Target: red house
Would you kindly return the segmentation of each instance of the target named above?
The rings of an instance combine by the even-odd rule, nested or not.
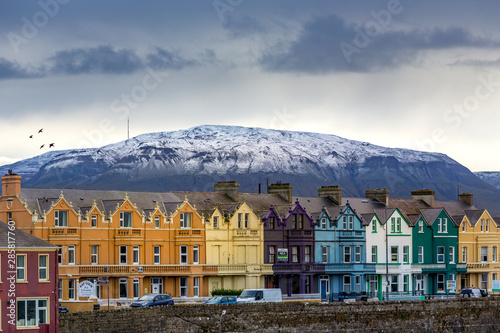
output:
[[[59,332],[58,315],[58,280],[57,247],[30,234],[15,228],[15,222],[11,220],[7,223],[0,221],[0,327],[2,332],[12,332],[16,331],[45,333],[46,332]]]

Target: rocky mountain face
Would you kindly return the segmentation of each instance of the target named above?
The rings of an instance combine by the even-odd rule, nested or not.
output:
[[[128,140],[99,148],[52,152],[5,166],[0,167],[0,172],[5,173],[9,169],[23,176],[23,187],[46,187],[162,191],[178,190],[195,191],[213,191],[213,185],[218,181],[236,180],[242,192],[257,192],[260,184],[264,193],[268,184],[279,181],[293,184],[295,195],[314,196],[321,185],[338,185],[342,187],[344,196],[364,196],[364,190],[375,188],[388,188],[391,197],[408,198],[412,190],[426,188],[436,191],[436,199],[456,200],[458,184],[461,192],[473,192],[475,203],[500,215],[500,208],[496,211],[500,190],[484,182],[466,168],[447,156],[442,154],[376,146],[369,143],[344,139],[333,135],[229,126],[200,126],[185,130],[144,134]]]
[[[474,174],[482,180],[487,183],[495,187],[496,188],[500,189],[500,172],[475,172]]]

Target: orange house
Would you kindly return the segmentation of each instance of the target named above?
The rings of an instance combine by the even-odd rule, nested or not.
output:
[[[86,300],[78,295],[77,285],[84,280],[96,281],[100,277],[109,277],[109,297],[117,302],[126,303],[144,294],[153,292],[168,293],[175,297],[208,296],[208,276],[217,275],[217,266],[205,265],[205,226],[202,217],[186,199],[182,201],[171,193],[132,192],[88,190],[21,188],[21,176],[9,174],[2,177],[2,199],[14,198],[10,211],[0,205],[0,219],[15,220],[17,227],[59,247],[58,261],[59,265],[58,296],[61,301]],[[95,291],[96,297],[105,300],[108,295],[108,286],[98,286]]]

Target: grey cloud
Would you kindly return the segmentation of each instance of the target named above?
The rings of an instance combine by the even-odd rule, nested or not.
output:
[[[40,77],[41,74],[36,70],[32,68],[28,67],[22,67],[18,64],[14,62],[9,61],[4,58],[0,58],[0,80],[7,79],[31,78]]]
[[[259,33],[265,33],[266,29],[256,20],[252,17],[247,15],[241,16],[232,15],[228,15],[225,19],[223,23],[223,27],[229,32],[231,36],[236,37],[243,37]]]
[[[260,64],[266,71],[288,72],[301,72],[318,74],[335,71],[368,72],[393,68],[408,64],[414,64],[420,55],[419,51],[436,50],[459,47],[491,48],[500,46],[499,41],[489,39],[472,35],[462,27],[452,27],[444,29],[438,28],[423,30],[398,31],[382,28],[375,32],[372,27],[372,38],[367,33],[368,25],[358,26],[346,22],[337,16],[318,17],[305,25],[298,39],[290,43],[285,47],[280,45],[261,57]]]
[[[462,60],[460,60],[455,62],[450,65],[452,66],[462,66],[483,67],[500,67],[500,58],[499,58],[495,60],[470,59]]]
[[[160,47],[156,47],[155,51],[147,55],[147,61],[148,65],[156,69],[168,69],[179,70],[191,66],[199,64],[197,60],[183,58],[178,51],[171,51]]]
[[[57,52],[53,57],[49,58],[49,62],[52,63],[51,69],[53,73],[70,75],[103,73],[106,74],[130,74],[140,69],[143,65],[141,60],[133,50],[124,49],[116,50],[112,47],[108,45],[103,45],[92,48],[85,49],[81,48]]]

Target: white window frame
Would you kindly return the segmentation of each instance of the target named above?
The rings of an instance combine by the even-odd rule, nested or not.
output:
[[[50,320],[49,315],[49,298],[18,298],[16,303],[17,307],[16,322],[16,328],[24,329],[29,328],[39,327],[40,324],[48,324],[49,320]],[[35,309],[34,314],[35,312],[34,324],[28,324],[26,317],[28,313],[28,302],[35,302]],[[23,322],[20,321],[18,316],[21,314],[21,308],[23,308],[25,317]],[[45,301],[45,306],[40,306],[40,301]],[[42,312],[44,315],[44,320],[41,320],[40,315]]]
[[[98,264],[98,245],[91,245],[91,264],[95,265]]]
[[[437,263],[445,263],[445,247],[443,246],[437,246],[436,251],[437,259],[436,257]],[[443,251],[442,252],[442,253],[439,252]]]
[[[154,248],[154,259],[153,263],[156,265],[159,265],[161,261],[160,260],[160,254],[161,250],[159,245],[155,245]]]
[[[199,245],[194,245],[193,248],[193,264],[199,264]]]
[[[409,263],[409,246],[405,245],[404,247],[403,245],[403,261],[401,262],[405,263]]]
[[[347,293],[351,293],[351,276],[349,275],[344,275],[343,278],[343,292]]]
[[[445,274],[437,274],[437,281],[436,279],[437,285],[437,289],[436,289],[438,293],[444,293],[445,291]],[[440,287],[441,286],[443,287]]]
[[[391,258],[390,262],[393,263],[399,263],[399,246],[391,246],[390,251]]]
[[[27,263],[27,255],[25,254],[16,254],[16,282],[23,282],[27,281],[27,269],[26,271]],[[18,259],[22,258],[22,263],[18,262],[21,261]]]
[[[321,228],[322,230],[326,230],[326,218],[322,217],[324,218],[321,218]]]
[[[140,295],[140,285],[139,278],[134,278],[133,281],[133,296],[134,298],[138,298]]]
[[[49,281],[49,255],[47,254],[39,254],[38,263],[38,271],[39,269],[38,280],[41,282],[45,282]],[[45,262],[44,266],[42,266],[41,259],[42,257],[45,258]],[[45,275],[44,279],[43,277],[42,279],[42,275]]]
[[[356,275],[355,278],[355,288],[357,289],[355,289],[357,293],[360,293],[361,291],[361,275]]]
[[[377,231],[377,222],[374,218],[372,221],[371,231],[372,233],[376,233]]]
[[[423,262],[424,264],[424,247],[422,246],[418,246],[418,250],[417,259],[418,263],[422,264]]]
[[[160,228],[160,217],[159,215],[155,215],[154,220],[155,228]]]
[[[120,228],[131,228],[132,226],[132,212],[128,211],[121,211],[120,214]],[[127,216],[129,216],[129,218],[124,218]]]
[[[249,227],[249,213],[245,213],[244,218],[244,225],[245,229],[248,229]]]
[[[328,248],[330,247],[326,246],[322,246],[322,263],[328,263],[328,251],[329,253]]]
[[[56,227],[67,227],[68,225],[68,211],[66,210],[55,210],[54,215],[54,222]]]
[[[454,264],[455,262],[455,248],[454,246],[450,246],[449,249],[449,262],[450,264]]]
[[[348,226],[349,230],[353,230],[354,228],[354,222],[353,215],[349,215],[347,216],[348,218]]]
[[[126,245],[120,245],[119,248],[119,264],[122,265],[127,265],[128,263],[128,246]],[[121,250],[125,249],[124,250],[124,251]]]
[[[138,265],[140,262],[140,252],[139,245],[134,245],[133,248],[133,263],[134,265]]]
[[[73,278],[69,279],[68,280],[68,299],[70,300],[74,300],[75,298],[76,284],[76,280]]]
[[[351,263],[352,259],[351,254],[351,246],[343,246],[343,262],[346,263]]]
[[[238,229],[242,229],[243,224],[242,219],[242,213],[238,213]]]
[[[218,217],[219,216],[214,216],[213,219],[213,229],[217,229],[219,228]]]
[[[193,277],[193,295],[194,297],[198,297],[199,295],[199,286],[200,278],[198,277]]]
[[[75,263],[76,258],[76,254],[75,245],[69,245],[68,248],[68,265],[74,265]]]
[[[62,265],[63,263],[63,249],[62,245],[57,245],[58,249],[58,265]]]
[[[58,300],[63,300],[63,279],[58,279]]]
[[[486,246],[482,246],[480,250],[481,250],[481,254],[480,252],[481,258],[480,256],[481,262],[488,262],[488,247]]]
[[[361,252],[362,254],[361,249],[362,247],[358,245],[359,246],[355,246],[355,262],[357,263],[361,263],[362,258]]]
[[[420,233],[424,233],[424,228],[423,230],[424,224],[424,223],[421,219],[419,222],[418,229],[419,227],[418,232]]]
[[[371,257],[372,263],[377,263],[378,261],[378,247],[377,245],[373,245],[371,248]]]
[[[180,277],[179,280],[179,295],[182,297],[187,297],[188,295],[188,281],[187,277]]]
[[[188,246],[186,245],[180,245],[179,249],[180,257],[180,264],[188,264]]]
[[[492,262],[496,262],[497,260],[497,246],[492,246],[492,256],[491,260]]]
[[[467,248],[468,247],[464,246],[462,248],[462,263],[467,263]]]
[[[185,229],[187,228],[191,228],[192,226],[192,213],[188,212],[183,212],[181,213],[180,214],[180,227]]]
[[[118,295],[120,299],[124,299],[128,298],[128,279],[126,278],[120,278],[119,281]],[[125,294],[123,297],[121,293],[122,285],[126,286],[125,287]]]
[[[97,226],[97,216],[98,215],[95,214],[91,215],[91,226],[92,228],[96,228]]]

